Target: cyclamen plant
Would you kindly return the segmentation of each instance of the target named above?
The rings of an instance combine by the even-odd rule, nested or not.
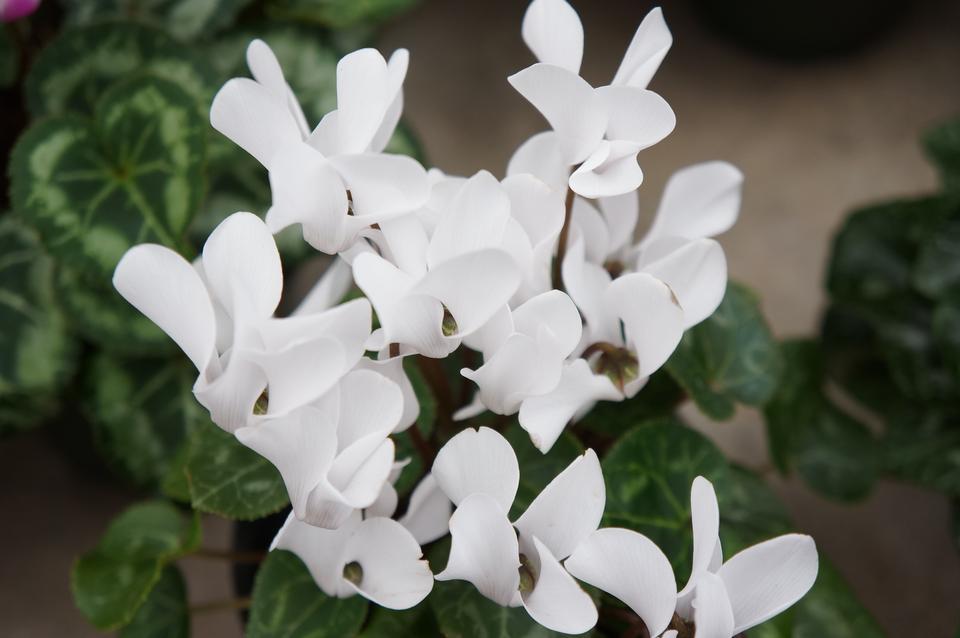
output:
[[[534,0],[525,14],[521,35],[539,61],[507,79],[551,125],[519,146],[500,181],[486,170],[465,178],[425,168],[413,158],[383,152],[401,116],[408,52],[398,49],[388,60],[372,48],[350,53],[337,64],[337,107],[311,129],[269,45],[255,39],[246,51],[251,78],[232,78],[211,104],[211,124],[268,169],[273,201],[264,219],[246,211],[232,214],[214,230],[194,264],[167,247],[146,243],[130,249],[115,268],[114,286],[176,342],[199,371],[192,391],[218,426],[271,462],[281,474],[293,508],[270,548],[295,552],[326,595],[341,598],[358,594],[388,609],[412,608],[448,580],[470,581],[483,596],[502,606],[522,606],[534,621],[555,632],[586,633],[598,623],[597,605],[580,580],[624,602],[646,636],[731,638],[783,611],[805,595],[816,579],[819,558],[812,538],[789,533],[722,560],[717,499],[710,482],[701,476],[691,485],[692,571],[680,591],[670,561],[651,539],[627,528],[601,527],[607,493],[599,460],[592,448],[575,458],[511,522],[510,513],[524,469],[507,439],[491,427],[469,427],[483,412],[515,416],[539,451],[550,452],[565,430],[601,401],[618,402],[636,395],[672,354],[686,331],[711,315],[723,298],[727,283],[725,254],[713,237],[729,229],[738,217],[742,174],[726,162],[708,162],[680,170],[669,180],[650,229],[637,244],[632,241],[640,212],[635,192],[644,180],[637,154],[668,136],[676,121],[666,100],[646,88],[673,41],[659,8],[644,18],[609,86],[593,88],[579,74],[584,36],[578,15],[564,0]],[[461,349],[482,356],[459,372],[476,387],[473,399],[448,414],[447,426],[427,436],[416,423],[420,405],[402,361],[417,358],[435,386],[447,382],[437,361]],[[276,317],[284,282],[274,233],[298,224],[307,243],[335,261],[290,316]],[[394,441],[404,431],[416,442],[423,472],[400,517],[395,481],[411,468]],[[420,548],[450,534],[447,567],[433,574]],[[363,296],[342,302],[355,282]]]

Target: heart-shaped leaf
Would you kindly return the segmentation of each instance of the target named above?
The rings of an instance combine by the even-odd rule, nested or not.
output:
[[[376,24],[392,17],[414,6],[419,0],[271,0],[267,4],[268,14],[279,19],[303,22],[314,22],[337,30],[355,26]]]
[[[179,37],[190,40],[207,37],[231,24],[242,9],[249,4],[251,0],[162,0],[150,2],[143,2],[139,0],[65,0],[68,22],[77,25],[95,23],[106,18],[132,18],[161,25]]]
[[[121,255],[130,247],[141,242],[154,242],[177,247],[204,193],[203,169],[206,126],[187,93],[168,81],[143,76],[116,85],[102,96],[92,121],[70,115],[43,120],[29,129],[15,147],[11,167],[13,207],[37,229],[52,255],[77,269],[98,274],[108,280]]]
[[[187,602],[186,585],[182,574],[176,566],[168,565],[163,570],[159,579],[129,624],[123,627],[118,634],[119,638],[189,638],[190,620]]]

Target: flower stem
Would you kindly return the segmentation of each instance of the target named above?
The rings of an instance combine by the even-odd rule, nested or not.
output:
[[[408,430],[412,442],[422,460],[424,473],[430,471],[435,457],[434,451],[430,445],[423,437],[422,433],[420,432],[418,423],[414,422]]]
[[[189,606],[189,613],[203,613],[224,610],[237,610],[250,608],[252,601],[252,597],[242,597],[240,598],[229,599],[193,605]]]
[[[556,258],[553,265],[553,284],[555,289],[564,290],[562,279],[562,264],[566,252],[569,235],[574,197],[574,192],[568,187],[565,203],[565,213],[564,222],[559,235]]]
[[[452,392],[444,371],[440,365],[439,360],[419,355],[416,360],[425,380],[430,387],[437,402],[438,412],[437,425],[447,427],[452,425],[452,416],[454,408]]]
[[[240,552],[211,549],[212,548],[201,548],[187,556],[205,559],[228,561],[238,563],[261,563],[265,558],[267,553],[254,551]]]

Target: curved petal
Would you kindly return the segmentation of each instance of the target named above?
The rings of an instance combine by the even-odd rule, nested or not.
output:
[[[291,224],[302,224],[304,238],[310,245],[322,252],[334,254],[350,245],[356,238],[356,232],[348,233],[348,204],[346,187],[329,161],[305,142],[284,148],[276,154],[269,174],[273,201],[265,219],[272,233],[276,233]]]
[[[616,315],[611,314],[604,301],[604,295],[611,283],[611,278],[608,272],[598,265],[586,261],[584,241],[579,239],[570,243],[562,265],[562,278],[566,290],[581,312],[589,329],[589,335],[593,341],[608,341],[612,343],[620,343],[619,326]]]
[[[199,377],[193,388],[193,392],[199,403],[209,411],[212,421],[227,432],[233,432],[237,429],[246,425],[251,421],[255,404],[267,386],[267,379],[261,368],[242,353],[232,352],[223,372],[212,381],[207,381],[204,376]]]
[[[724,296],[727,282],[727,264],[722,247],[713,239],[704,238],[690,241],[680,240],[680,247],[676,248],[673,238],[664,238],[651,244],[642,252],[637,266],[639,270],[652,275],[667,284],[675,295],[683,311],[685,329],[690,328],[710,316],[720,304]],[[667,250],[661,257],[660,247],[664,243]]]
[[[607,125],[606,111],[601,98],[588,83],[576,74],[565,68],[545,63],[537,63],[518,72],[508,78],[509,83],[544,116],[557,134],[561,154],[568,165],[580,163],[592,153],[602,139]]]
[[[607,108],[608,120],[606,135],[608,139],[629,141],[638,145],[640,150],[650,147],[663,140],[675,129],[676,117],[671,107],[661,96],[651,91],[627,86],[609,86],[597,89]]]
[[[402,113],[404,101],[402,90],[402,85],[406,75],[409,63],[409,52],[402,48],[394,51],[387,64],[389,89],[388,94],[393,96],[387,108],[380,125],[370,144],[369,149],[373,152],[382,152],[389,142],[394,133]]]
[[[414,277],[421,277],[426,271],[426,257],[430,239],[423,222],[418,215],[412,214],[392,218],[379,223],[383,237],[388,249],[390,260],[400,269]]]
[[[403,411],[403,394],[398,384],[385,376],[369,369],[357,369],[344,376],[339,385],[341,407],[338,431],[340,450],[345,448],[364,436],[378,432],[387,435],[399,424]]]
[[[428,562],[422,559],[422,551],[419,544],[405,528],[395,521],[385,518],[372,518],[363,521],[349,539],[343,552],[342,565],[358,562],[363,573],[358,583],[349,583],[360,595],[385,608],[397,610],[407,609],[418,604],[429,594],[433,586],[433,577]]]
[[[534,620],[548,629],[569,634],[578,634],[586,632],[596,624],[598,617],[597,609],[592,599],[576,582],[553,555],[548,547],[534,536],[533,543],[536,554],[534,558],[538,564],[535,586],[531,591],[522,593],[521,597],[524,607]]]
[[[553,391],[544,395],[527,398],[520,407],[519,420],[521,427],[528,432],[535,447],[544,453],[548,452],[559,437],[567,423],[584,408],[600,400],[621,401],[622,396],[608,377],[594,374],[585,360],[577,359],[564,366],[559,384]]]
[[[736,625],[732,633],[735,634],[755,626],[775,616],[791,606],[807,593],[814,583],[818,572],[818,556],[815,543],[811,537],[798,534],[788,534],[767,541],[741,551],[721,566],[717,574],[726,587]]]
[[[557,133],[551,130],[535,134],[525,141],[515,150],[508,163],[506,174],[510,176],[525,174],[530,174],[541,180],[562,197],[566,190],[570,169],[561,152]]]
[[[286,102],[289,109],[300,129],[302,135],[308,134],[309,130],[302,110],[285,79],[282,69],[272,49],[263,41],[255,38],[248,46],[246,52],[247,65],[256,81],[265,86]]]
[[[740,209],[743,174],[731,164],[719,161],[712,161],[686,167],[674,173],[666,184],[655,218],[649,231],[641,243],[642,247],[661,237],[675,236],[689,238],[711,237],[727,231],[736,221]]]
[[[170,336],[190,359],[201,375],[205,375],[216,354],[216,317],[210,297],[203,281],[190,263],[169,248],[153,244],[141,244],[128,250],[117,264],[113,277],[113,285],[126,300]]]
[[[456,335],[461,337],[469,334],[483,326],[511,297],[519,285],[520,273],[514,262],[505,251],[494,249],[485,249],[454,257],[433,268],[414,287],[411,292],[430,296],[442,302],[451,313],[457,324]]]
[[[222,305],[234,321],[235,326],[241,322],[254,322],[271,317],[280,301],[283,284],[282,270],[279,253],[272,235],[262,220],[252,213],[238,212],[229,216],[214,229],[204,245],[202,257],[203,269],[212,294]]]
[[[719,539],[719,510],[716,495],[712,484],[702,476],[697,476],[692,483],[690,500],[691,508],[691,520],[693,532],[693,546],[690,576],[687,583],[678,595],[678,606],[685,617],[690,617],[690,606],[695,595],[697,584],[702,576],[710,571],[710,565]]]
[[[345,56],[337,63],[338,151],[342,153],[358,153],[366,151],[382,123],[387,108],[394,97],[391,93],[387,64],[383,57],[376,49],[364,48],[353,52]]]
[[[621,317],[629,345],[634,349],[638,362],[638,377],[647,377],[663,365],[678,345],[683,333],[684,318],[682,311],[669,287],[654,277],[644,273],[631,273],[614,280],[605,293],[604,300],[611,313]]]
[[[509,337],[515,332],[512,312],[507,304],[504,304],[483,326],[464,338],[463,342],[469,347],[483,354],[485,358],[492,357],[495,352],[500,349]]]
[[[602,590],[626,603],[644,622],[651,636],[658,636],[670,624],[674,611],[677,588],[670,562],[660,549],[647,537],[634,531],[620,528],[605,528],[593,532],[575,550],[565,563],[566,568],[574,577]]]
[[[604,219],[593,205],[582,197],[574,197],[571,213],[571,219],[579,231],[584,244],[585,256],[588,261],[600,265],[604,263],[609,252],[610,240],[608,228]]]
[[[481,594],[503,606],[511,605],[520,583],[518,568],[520,564],[516,533],[510,524],[500,503],[491,495],[484,493],[473,493],[462,500],[450,519],[451,547],[447,567],[434,577],[438,580],[465,580],[472,583]]]
[[[478,429],[467,428],[453,437],[440,449],[432,466],[432,472],[439,486],[451,501],[458,506],[469,496],[476,493],[487,494],[497,503],[505,517],[513,502],[519,485],[519,465],[512,447],[502,435],[486,426]]]
[[[449,210],[445,211],[433,233],[427,252],[427,262],[430,269],[452,258],[482,249],[499,248],[503,242],[507,224],[510,218],[510,201],[500,183],[488,171],[480,171],[465,182],[451,204]]]
[[[365,153],[352,155],[340,155],[330,158],[331,163],[336,167],[351,193],[354,213],[359,217],[358,222],[373,223],[401,213],[415,210],[426,203],[430,192],[426,171],[417,161],[407,156],[378,153]]]
[[[292,511],[271,544],[270,550],[278,549],[290,551],[297,555],[305,564],[317,585],[328,595],[343,598],[354,595],[355,591],[342,576],[343,558],[349,539],[361,524],[361,515],[359,511],[354,511],[339,529],[330,530],[310,525],[297,519]]]
[[[268,88],[255,81],[245,78],[234,78],[227,81],[214,98],[210,108],[210,120],[213,127],[257,159],[266,168],[271,168],[273,157],[279,149],[302,140],[301,131],[284,98],[275,94]]]
[[[463,376],[477,384],[481,401],[486,408],[498,414],[512,414],[518,410],[521,402],[528,396],[543,394],[553,389],[559,381],[564,357],[556,346],[556,340],[548,332],[543,340],[515,332],[482,366],[475,370],[465,368],[460,371]]]
[[[647,15],[638,27],[619,67],[612,81],[613,85],[625,85],[645,89],[672,45],[672,36],[666,24],[660,7],[655,7]]]
[[[412,492],[407,510],[399,520],[402,525],[407,528],[419,543],[426,544],[438,539],[447,534],[449,530],[449,523],[452,512],[452,504],[440,487],[432,473],[428,473],[417,485]]]
[[[564,197],[563,193],[553,189],[546,182],[531,174],[510,174],[508,168],[508,177],[502,181],[502,186],[510,201],[510,215],[522,227],[536,253],[546,247],[552,255],[553,243],[557,238],[562,228],[565,214]],[[559,183],[565,187],[566,172]]]
[[[581,196],[593,199],[619,195],[637,190],[643,180],[643,174],[636,159],[636,154],[640,149],[634,142],[616,140],[610,142],[602,141],[596,149],[570,177],[569,185],[572,190]]]
[[[294,316],[271,320],[261,325],[258,331],[267,350],[279,351],[303,340],[320,335],[337,340],[343,348],[345,355],[343,373],[352,368],[364,352],[364,344],[370,333],[372,311],[369,301],[363,297],[340,304],[322,312]]]
[[[357,365],[357,369],[371,370],[385,377],[396,384],[401,391],[403,404],[402,411],[399,421],[392,432],[400,432],[405,430],[415,423],[420,413],[420,405],[412,384],[403,367],[403,357],[395,357],[387,359],[378,360],[362,357]]]
[[[522,36],[524,41],[539,61],[565,68],[575,74],[579,72],[582,59],[584,38],[583,26],[575,10],[564,0],[534,0],[527,8],[522,24]]]
[[[380,517],[391,518],[395,512],[399,501],[399,496],[393,485],[388,481],[383,483],[380,493],[372,505],[364,509],[364,518]]]
[[[568,295],[558,290],[551,290],[531,298],[516,308],[512,314],[516,331],[535,337],[541,328],[547,328],[555,339],[558,353],[562,358],[570,354],[580,341],[582,332],[582,321],[576,306]]]
[[[336,529],[348,518],[353,511],[368,508],[375,503],[388,479],[394,460],[394,445],[392,441],[375,435],[370,435],[346,449],[336,457],[326,477],[310,492],[305,511],[304,520],[312,525],[329,529]]]
[[[333,258],[320,277],[296,308],[290,316],[300,316],[317,314],[331,309],[346,296],[353,283],[352,270],[351,265],[341,258]]]
[[[592,449],[588,449],[583,455],[577,458],[548,484],[513,525],[519,530],[521,551],[529,552],[531,539],[537,538],[550,549],[551,554],[562,560],[571,554],[576,547],[598,527],[603,514],[605,502],[605,485],[598,458]]]
[[[279,416],[306,405],[321,397],[337,382],[343,373],[346,357],[343,346],[335,339],[322,336],[292,344],[280,351],[249,352],[246,356],[261,368],[266,379],[269,399],[266,413],[271,416]]]
[[[609,250],[611,253],[633,243],[633,238],[639,215],[639,204],[637,195],[633,191],[621,195],[602,198],[598,202],[600,210],[606,222],[610,240]]]
[[[728,638],[740,632],[735,630],[734,616],[728,593],[721,579],[712,573],[705,573],[696,586],[692,620],[696,626],[698,638]]]
[[[234,434],[242,444],[269,460],[279,471],[289,494],[294,513],[301,519],[305,518],[308,495],[324,477],[333,461],[337,446],[336,424],[325,417],[323,413],[309,406],[285,416],[263,420],[256,424],[238,428]]]

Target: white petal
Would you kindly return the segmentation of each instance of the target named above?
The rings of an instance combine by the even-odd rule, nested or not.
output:
[[[580,163],[592,153],[602,138],[607,125],[606,111],[601,98],[588,83],[576,74],[564,68],[549,64],[537,63],[509,77],[507,81],[544,116],[558,135],[560,151],[568,165]]]
[[[662,97],[652,91],[626,86],[610,86],[597,89],[606,106],[608,115],[607,138],[613,140],[626,140],[636,143],[640,150],[650,147],[667,137],[675,128],[676,118],[672,109]]]
[[[521,401],[530,396],[543,394],[550,391],[559,383],[564,356],[556,346],[556,341],[546,328],[540,327],[543,334],[533,337],[518,333],[511,335],[498,351],[476,370],[462,369],[460,374],[477,384],[480,392],[480,399],[487,408],[498,414],[513,414],[519,409]]]
[[[522,304],[513,311],[513,320],[516,331],[532,336],[536,335],[541,328],[548,328],[555,339],[559,355],[563,358],[570,354],[580,341],[582,330],[582,322],[576,306],[567,294],[557,290],[552,290],[536,296]]]
[[[232,433],[237,429],[246,425],[251,421],[254,405],[267,386],[267,379],[261,368],[241,353],[233,353],[222,374],[212,381],[208,381],[202,376],[198,378],[193,388],[194,394],[199,402],[210,412],[211,420],[224,430]]]
[[[719,510],[716,495],[712,484],[701,475],[694,479],[691,488],[691,521],[693,532],[693,547],[691,572],[687,583],[678,595],[678,606],[683,617],[690,617],[690,605],[696,593],[696,586],[703,574],[708,572],[715,548],[718,544],[719,524]]]
[[[342,375],[346,359],[344,348],[338,340],[322,336],[297,342],[279,351],[249,352],[247,357],[261,367],[266,378],[269,397],[267,414],[273,416],[282,415],[318,399],[330,389]]]
[[[363,346],[370,333],[372,311],[368,299],[360,298],[343,303],[322,312],[311,313],[271,320],[260,326],[259,333],[267,350],[278,351],[316,335],[323,335],[337,340],[343,348],[346,356],[342,373],[351,369],[364,352]]]
[[[510,215],[510,200],[498,181],[488,171],[480,171],[464,183],[451,205],[449,210],[445,212],[431,238],[427,254],[428,265],[431,269],[450,259],[476,250],[500,247]]]
[[[530,540],[535,537],[548,547],[553,555],[562,560],[571,554],[578,544],[598,528],[605,504],[605,486],[598,458],[591,448],[578,457],[549,483],[514,524],[519,531],[522,551],[529,551]]]
[[[659,637],[662,638],[678,638],[678,631],[676,630],[667,630]]]
[[[402,395],[403,405],[401,416],[393,432],[404,431],[416,422],[420,412],[420,406],[412,384],[403,367],[403,357],[395,357],[387,359],[378,360],[362,357],[358,363],[357,368],[375,371],[395,383],[400,389]]]
[[[736,221],[740,206],[743,175],[737,168],[726,162],[712,161],[687,167],[674,173],[668,181],[653,223],[642,243],[643,247],[661,237],[674,236],[689,238],[711,237],[727,231]]]
[[[814,540],[807,535],[790,534],[775,538],[746,549],[731,558],[718,570],[718,576],[723,580],[730,598],[736,625],[733,632],[735,634],[755,626],[780,613],[791,606],[807,593],[815,582],[818,570],[818,556]]]
[[[506,342],[507,338],[515,332],[514,327],[513,315],[508,305],[504,304],[483,326],[468,336],[464,338],[464,342],[468,347],[484,354],[485,358],[490,357]]]
[[[502,186],[510,200],[510,214],[521,226],[536,251],[546,244],[551,249],[563,225],[565,212],[563,192],[556,191],[546,182],[532,175],[522,174],[509,174],[508,168],[508,177],[503,180]],[[560,184],[565,186],[566,178],[565,172]]]
[[[583,239],[572,241],[569,246],[562,265],[562,279],[567,292],[579,308],[590,331],[590,335],[594,341],[608,341],[612,343],[620,342],[620,327],[616,316],[609,311],[604,301],[604,294],[611,284],[611,278],[608,272],[598,265],[586,261]]]
[[[519,588],[519,552],[516,534],[499,502],[488,493],[472,493],[461,501],[449,522],[452,543],[446,568],[435,576],[437,580],[465,580],[471,582],[481,594],[503,606],[509,606]]]
[[[304,520],[315,526],[331,529],[335,529],[344,523],[354,510],[365,509],[374,504],[388,479],[394,460],[395,449],[392,441],[374,434],[364,438],[350,446],[336,457],[326,477],[309,493]]]
[[[517,458],[509,442],[496,431],[486,427],[481,427],[477,430],[471,428],[465,429],[453,437],[440,449],[432,466],[432,472],[438,484],[450,500],[458,505],[471,494],[480,493],[489,495],[498,503],[504,515],[508,512],[516,495],[519,483],[519,468]]]
[[[520,409],[519,418],[520,425],[529,433],[534,446],[544,453],[548,452],[559,437],[567,423],[583,408],[600,400],[619,400],[622,396],[607,376],[593,374],[585,360],[576,359],[565,367],[562,373],[560,382],[555,390],[545,395],[529,398],[524,401]]]
[[[725,294],[727,281],[727,265],[722,247],[713,239],[703,238],[691,241],[679,240],[680,246],[676,247],[675,238],[664,238],[649,245],[641,254],[637,269],[656,277],[668,285],[677,297],[684,314],[684,328],[690,328],[711,315],[720,304]],[[660,256],[660,246],[666,244],[666,254]]]
[[[452,314],[457,323],[457,335],[467,335],[480,328],[502,307],[516,290],[519,284],[520,271],[506,252],[494,249],[486,249],[454,257],[431,269],[421,281],[416,284],[411,292],[430,296],[442,302]]]
[[[398,521],[407,528],[419,543],[426,544],[438,539],[447,534],[452,510],[452,504],[440,487],[432,473],[428,473],[417,485],[412,492],[407,510]]]
[[[243,427],[236,430],[235,435],[240,442],[267,459],[278,469],[284,481],[295,513],[301,520],[305,516],[308,495],[327,473],[336,451],[336,423],[326,419],[323,413],[310,407],[306,407],[286,416],[263,420],[254,425]]]
[[[243,322],[252,322],[272,316],[280,300],[283,284],[282,270],[279,253],[271,233],[260,218],[250,213],[238,212],[229,216],[212,231],[203,248],[203,268],[213,296],[220,302],[234,321],[234,325]]]
[[[234,78],[227,81],[214,97],[210,110],[210,120],[213,127],[253,156],[269,169],[276,151],[288,145],[302,140],[302,136],[298,124],[289,109],[284,98],[274,93],[268,88],[252,80],[244,78]]]
[[[255,39],[247,46],[246,57],[247,64],[255,80],[269,89],[275,94],[285,100],[289,109],[298,125],[303,136],[310,132],[301,108],[285,79],[282,69],[274,53],[266,43],[259,39]]]
[[[584,34],[582,24],[575,10],[564,0],[534,0],[528,7],[523,19],[522,28],[522,36],[524,41],[539,61],[562,67],[574,73],[579,73],[583,51]]]
[[[636,153],[640,150],[638,145],[632,142],[618,140],[613,142],[602,141],[596,149],[570,177],[569,185],[572,190],[581,196],[593,199],[619,195],[637,190],[643,180],[643,174],[636,160]]]
[[[530,174],[541,180],[562,197],[566,190],[570,169],[561,152],[557,133],[551,130],[535,134],[520,145],[513,154],[508,163],[506,174],[510,176],[525,174]]]
[[[216,320],[212,304],[204,282],[188,261],[172,250],[155,244],[141,244],[128,250],[117,265],[113,277],[113,285],[124,298],[172,338],[193,363],[201,374],[205,374],[216,354]]]
[[[375,152],[382,152],[389,142],[393,135],[402,113],[404,100],[402,90],[402,85],[406,75],[409,63],[409,52],[402,48],[394,51],[387,64],[388,78],[388,96],[392,96],[379,128],[370,144],[370,151]]]
[[[616,85],[627,85],[639,88],[646,88],[672,44],[672,36],[665,22],[660,7],[655,7],[647,15],[637,29],[612,82]]]
[[[372,505],[364,509],[364,514],[365,518],[380,517],[391,518],[395,512],[398,504],[399,498],[397,491],[391,483],[388,481],[383,483],[380,493]]]
[[[366,151],[383,120],[385,112],[393,98],[390,89],[387,64],[382,55],[375,49],[367,48],[349,53],[339,61],[337,67],[337,102],[339,141],[339,153],[358,153]]]
[[[639,203],[636,193],[629,192],[621,195],[602,198],[598,201],[600,210],[607,224],[610,240],[609,251],[613,252],[633,243],[633,237],[639,214]]]
[[[393,431],[400,421],[403,409],[403,395],[398,384],[385,376],[369,369],[357,369],[348,374],[340,381],[340,414],[338,434],[340,449],[344,448],[361,438],[375,432],[380,432],[386,435]]]
[[[571,213],[571,219],[578,229],[583,240],[586,260],[599,265],[603,265],[609,252],[610,242],[609,232],[605,220],[593,205],[581,197],[574,197]]]
[[[297,307],[290,316],[317,314],[333,307],[345,297],[353,283],[352,268],[344,259],[334,258],[329,264],[321,276]]]
[[[292,224],[302,224],[304,239],[316,249],[329,254],[335,254],[355,241],[357,232],[348,232],[348,205],[346,188],[333,166],[317,151],[305,143],[300,143],[284,148],[276,154],[270,172],[270,182],[273,199],[271,207],[267,213],[266,220],[271,232],[275,233]]]
[[[456,422],[467,420],[479,415],[487,411],[487,407],[481,402],[479,392],[475,393],[471,402],[457,409],[453,415],[453,420]]]
[[[533,619],[548,629],[569,634],[580,634],[586,632],[596,624],[598,617],[597,610],[591,598],[576,582],[553,555],[548,547],[534,536],[533,541],[537,555],[531,558],[538,563],[538,572],[533,590],[522,594],[523,605]]]
[[[695,590],[695,598],[693,602],[693,615],[692,619],[697,628],[697,638],[730,638],[739,631],[735,630],[734,616],[728,593],[721,579],[710,573],[706,573],[699,581]]]
[[[407,609],[418,604],[430,593],[433,585],[433,577],[427,561],[423,560],[420,546],[407,530],[397,522],[386,518],[371,518],[362,522],[348,540],[343,555],[341,566],[356,562],[362,567],[362,577],[359,584],[349,583],[359,594],[385,608],[398,610]]]
[[[334,530],[329,530],[313,526],[298,520],[292,512],[273,540],[270,549],[279,549],[291,551],[302,560],[318,585],[327,595],[343,598],[354,595],[355,591],[342,576],[343,556],[349,539],[361,523],[361,514],[356,510],[342,526]]]
[[[413,211],[426,203],[429,195],[429,186],[425,170],[417,161],[407,156],[376,153],[367,153],[355,155],[341,155],[329,159],[336,167],[351,193],[355,214],[372,223],[403,212]]]
[[[683,333],[684,320],[682,311],[668,286],[650,275],[643,273],[631,273],[614,280],[605,293],[605,302],[610,311],[622,319],[628,342],[638,358],[638,377],[647,377],[663,365],[678,345]]]
[[[402,215],[379,223],[383,237],[389,249],[391,260],[399,268],[414,277],[421,277],[426,271],[426,257],[429,238],[426,228],[418,215]]]
[[[620,528],[605,528],[596,531],[577,547],[565,563],[566,569],[575,577],[602,590],[626,603],[644,622],[652,636],[657,636],[667,628],[673,616],[676,594],[676,583],[670,562],[660,549],[647,537],[634,531]]]

